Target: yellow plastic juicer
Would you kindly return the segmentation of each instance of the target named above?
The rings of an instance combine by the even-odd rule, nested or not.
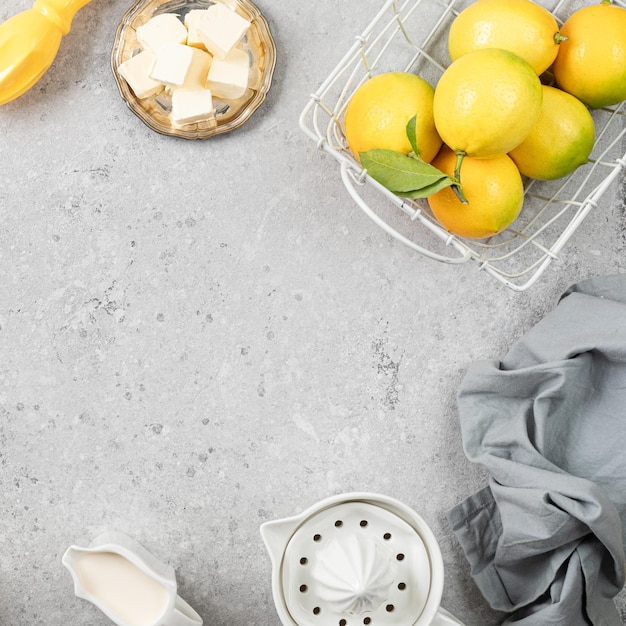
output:
[[[37,82],[52,64],[57,54],[63,36],[69,32],[73,18],[77,11],[92,0],[36,0],[31,8],[12,17],[0,25],[0,105],[6,104],[23,94]]]

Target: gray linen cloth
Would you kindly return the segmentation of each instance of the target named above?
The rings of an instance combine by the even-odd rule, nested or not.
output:
[[[522,626],[612,626],[622,624],[613,600],[624,584],[624,532],[626,517],[626,274],[591,278],[574,285],[562,296],[557,306],[511,348],[503,360],[483,360],[471,364],[458,391],[458,403],[464,450],[468,458],[488,471],[489,485],[456,506],[448,515],[466,555],[475,582],[492,608],[510,613],[504,623]]]

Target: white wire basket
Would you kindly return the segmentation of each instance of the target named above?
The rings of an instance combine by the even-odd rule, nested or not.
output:
[[[589,162],[565,178],[547,182],[526,180],[524,207],[518,219],[504,232],[486,240],[469,240],[450,234],[433,217],[426,200],[410,200],[396,196],[371,178],[349,151],[343,131],[343,117],[347,103],[357,88],[373,75],[388,71],[406,71],[416,73],[435,85],[450,61],[447,49],[447,32],[453,20],[472,0],[387,0],[363,33],[357,36],[344,57],[308,101],[300,117],[300,126],[321,150],[333,156],[338,164],[343,182],[350,195],[361,209],[386,232],[414,250],[434,260],[452,264],[474,262],[483,270],[512,289],[522,291],[534,284],[559,253],[590,211],[596,207],[601,197],[626,168],[626,103],[592,111],[596,129],[596,140]],[[551,12],[560,24],[585,3],[580,0],[542,0],[541,4]],[[617,4],[626,8],[626,0],[612,0]]]

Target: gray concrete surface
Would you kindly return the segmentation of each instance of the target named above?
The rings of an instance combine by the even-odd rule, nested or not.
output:
[[[131,3],[127,0],[93,2],[79,12],[52,68],[31,92],[0,110],[0,622],[4,626],[84,626],[110,623],[93,605],[74,597],[71,580],[59,559],[69,544],[86,545],[103,530],[123,530],[176,569],[180,593],[211,626],[278,625],[271,594],[270,565],[257,529],[263,521],[293,515],[330,494],[359,490],[393,495],[422,514],[441,543],[447,574],[443,605],[471,626],[497,625],[503,617],[489,608],[474,585],[445,515],[456,502],[485,484],[485,475],[464,458],[454,395],[469,361],[498,357],[553,306],[566,286],[588,276],[626,270],[624,178],[617,182],[575,234],[561,257],[530,290],[516,294],[470,264],[454,267],[425,259],[386,235],[360,212],[346,193],[336,168],[298,128],[298,117],[309,96],[381,5],[380,1],[300,3],[276,0],[260,1],[278,47],[278,62],[269,98],[241,130],[202,143],[154,134],[121,101],[108,62],[117,24]],[[2,20],[31,4],[21,0],[0,5]]]

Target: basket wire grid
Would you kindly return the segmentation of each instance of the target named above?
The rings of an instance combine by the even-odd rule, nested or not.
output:
[[[522,291],[532,286],[560,252],[577,228],[626,166],[624,150],[626,131],[626,103],[591,111],[596,128],[596,140],[589,161],[567,177],[553,181],[525,180],[525,204],[518,219],[504,232],[485,240],[469,240],[450,234],[434,219],[426,200],[411,200],[396,196],[370,177],[348,149],[343,130],[342,119],[347,103],[358,87],[373,75],[387,71],[407,71],[420,75],[434,86],[450,62],[447,50],[447,31],[453,20],[472,0],[386,0],[380,11],[354,42],[340,62],[310,98],[300,116],[300,126],[319,148],[333,156],[339,164],[342,180],[351,197],[371,219],[389,234],[414,250],[434,260],[452,264],[474,261],[480,268],[512,289]],[[542,4],[555,16],[558,24],[562,24],[583,2],[575,0],[543,0]],[[615,4],[626,8],[626,0],[613,0]],[[551,78],[548,71],[541,79],[548,84]]]

